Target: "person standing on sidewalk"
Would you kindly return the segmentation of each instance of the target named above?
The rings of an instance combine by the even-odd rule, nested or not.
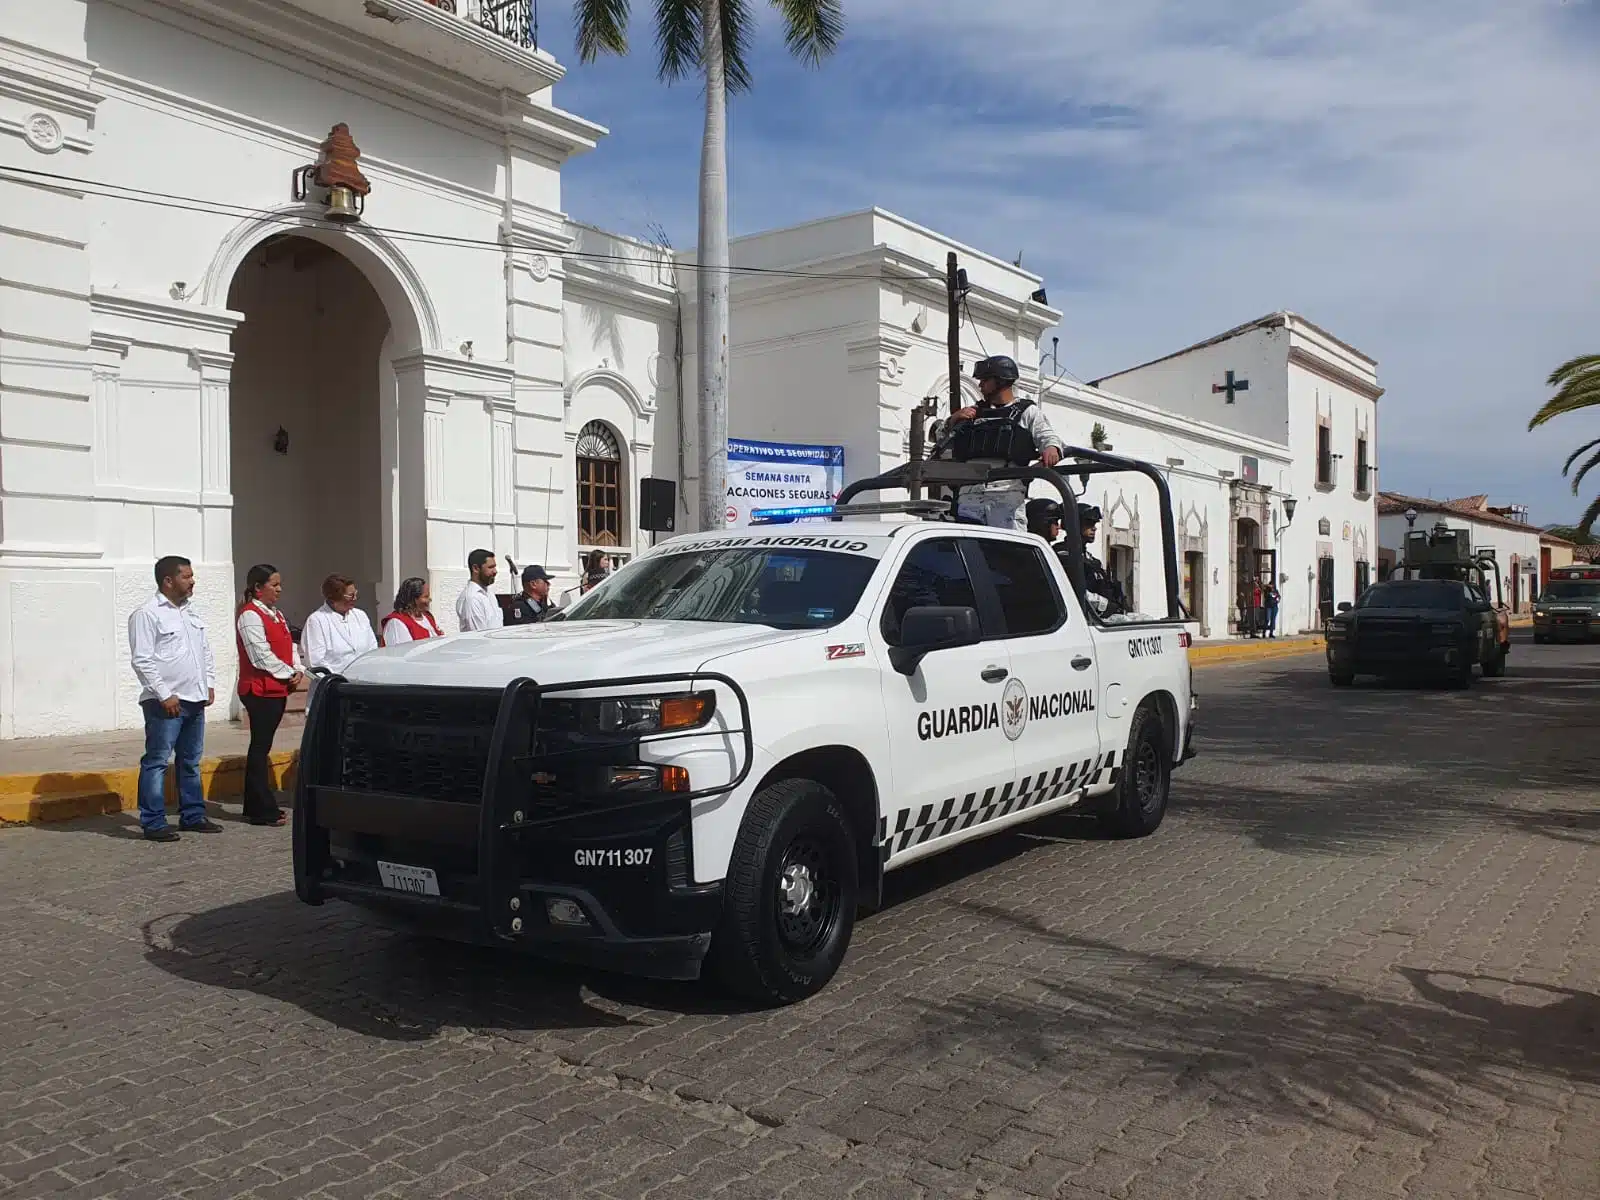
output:
[[[1263,591],[1263,602],[1265,606],[1265,617],[1266,637],[1275,639],[1281,600],[1281,596],[1275,582],[1268,582]]]
[[[380,645],[391,646],[443,636],[442,631],[431,612],[431,590],[428,581],[421,577],[409,577],[401,582],[394,600],[394,610],[383,620]]]
[[[277,569],[269,564],[258,564],[248,570],[242,602],[235,621],[239,658],[239,694],[250,720],[243,803],[245,816],[251,824],[274,826],[285,824],[286,815],[278,805],[270,774],[270,756],[274,737],[283,716],[289,694],[301,686],[304,679],[288,622],[276,607],[283,585]]]
[[[180,835],[167,822],[164,789],[168,760],[175,755],[181,831],[217,833],[221,827],[207,818],[200,774],[206,710],[215,700],[215,664],[204,624],[190,602],[196,583],[190,560],[179,556],[164,556],[153,565],[158,593],[130,615],[128,629],[132,668],[141,686],[140,699],[145,729],[145,750],[141,759],[138,790],[139,816],[145,839],[158,842],[176,842]]]
[[[334,574],[325,578],[322,588],[325,604],[307,618],[302,633],[303,659],[308,672],[319,668],[336,675],[341,673],[360,655],[377,648],[378,642],[367,615],[355,607],[359,594],[356,584],[345,576]],[[310,686],[315,689],[316,683],[313,675]]]
[[[464,633],[499,628],[503,625],[503,614],[498,602],[489,590],[497,577],[497,560],[492,551],[480,548],[472,551],[468,558],[470,579],[459,596],[456,605],[460,631]]]

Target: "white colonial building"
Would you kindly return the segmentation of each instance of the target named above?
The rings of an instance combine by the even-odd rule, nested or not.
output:
[[[697,512],[693,414],[682,407],[694,370],[694,261],[690,256],[572,222],[561,209],[561,165],[606,132],[553,103],[563,67],[529,43],[531,0],[462,0],[455,10],[411,0],[0,0],[0,738],[132,727],[140,721],[126,649],[126,615],[150,593],[153,559],[172,552],[192,558],[226,689],[235,659],[230,620],[244,570],[265,560],[284,572],[288,616],[303,621],[331,571],[356,578],[369,613],[384,612],[400,578],[426,576],[447,624],[468,551],[479,545],[572,583],[584,551],[599,547],[620,563],[648,544],[637,505],[640,479],[674,480],[680,528]],[[953,248],[972,281],[961,354],[1012,353],[1067,441],[1086,445],[1097,422],[1116,449],[1165,465],[1176,502],[1188,604],[1211,635],[1228,633],[1243,548],[1279,548],[1285,595],[1324,549],[1354,561],[1372,527],[1334,456],[1374,459],[1373,364],[1295,317],[1227,334],[1237,346],[1281,346],[1225,365],[1254,378],[1236,408],[1219,408],[1200,381],[1158,381],[1147,367],[1114,379],[1111,391],[1040,379],[1037,340],[1061,315],[1043,303],[1040,278],[877,209],[736,241],[730,433],[740,438],[843,445],[847,479],[876,472],[904,458],[913,406],[947,394],[943,269]],[[1101,551],[1143,599],[1161,591],[1153,495],[1097,482],[1089,496],[1106,511]],[[1327,417],[1331,479],[1319,492],[1313,427]],[[1315,625],[1315,608],[1296,593],[1286,626]]]
[[[1251,574],[1276,569],[1282,598],[1282,623],[1289,629],[1318,629],[1341,600],[1352,600],[1373,580],[1379,544],[1375,508],[1378,386],[1376,361],[1295,313],[1279,311],[1165,357],[1096,382],[1114,390],[1199,422],[1228,429],[1274,448],[1270,455],[1245,450],[1237,462],[1216,461],[1217,474],[1229,481],[1228,532],[1235,609]]]

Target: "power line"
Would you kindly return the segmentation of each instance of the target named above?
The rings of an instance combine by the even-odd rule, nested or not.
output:
[[[53,172],[7,165],[0,168],[0,174],[30,176],[50,181],[92,195],[184,211],[277,223],[291,229],[305,227],[304,216],[220,201],[181,197],[125,185],[86,179]],[[833,272],[730,264],[724,268],[712,268],[695,261],[641,259],[635,256],[568,249],[557,252],[563,259],[654,266],[666,261],[675,269],[691,271],[721,271],[733,275],[860,282],[865,280],[902,282],[907,278],[930,282],[941,282],[943,277],[930,273],[913,273],[890,277],[877,272]],[[394,229],[363,221],[364,226],[390,240],[503,253],[512,248],[502,241],[419,230]]]

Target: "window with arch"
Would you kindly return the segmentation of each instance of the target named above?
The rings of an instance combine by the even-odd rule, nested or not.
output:
[[[622,497],[621,449],[617,436],[609,426],[599,421],[592,421],[581,427],[576,446],[576,473],[578,508],[578,532],[580,545],[600,547],[620,545],[623,526]]]

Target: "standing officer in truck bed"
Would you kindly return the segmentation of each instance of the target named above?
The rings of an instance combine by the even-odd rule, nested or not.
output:
[[[984,398],[982,405],[965,407],[950,416],[947,428],[948,454],[957,461],[977,462],[992,466],[1026,466],[1040,460],[1045,467],[1055,467],[1065,447],[1039,406],[1029,399],[1016,399],[1013,389],[1019,377],[1018,365],[1008,356],[994,356],[978,361],[973,372]],[[957,519],[997,527],[1026,528],[1024,509],[1028,490],[1024,481],[1008,480],[963,487],[957,495]]]

